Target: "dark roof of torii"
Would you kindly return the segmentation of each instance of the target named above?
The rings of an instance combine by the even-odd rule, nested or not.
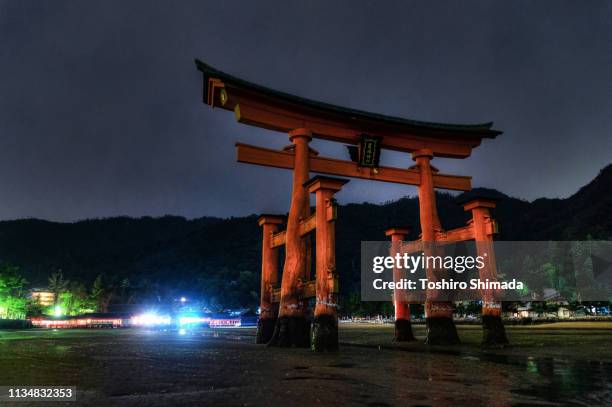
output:
[[[202,72],[204,76],[204,82],[206,87],[209,78],[216,78],[239,87],[251,90],[260,94],[284,100],[288,102],[301,105],[307,107],[349,117],[355,117],[397,126],[406,126],[415,129],[453,132],[457,132],[469,137],[471,135],[480,138],[494,138],[503,132],[492,129],[493,122],[489,122],[477,124],[455,124],[420,121],[368,112],[339,106],[327,103],[304,98],[258,85],[223,72],[197,59],[195,61],[198,70]]]

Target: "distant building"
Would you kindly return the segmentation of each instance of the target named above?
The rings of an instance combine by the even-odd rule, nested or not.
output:
[[[572,315],[571,311],[567,308],[562,306],[561,308],[560,306],[557,312],[558,318],[564,319],[566,318],[570,318]]]
[[[45,289],[32,289],[30,293],[31,299],[36,303],[42,306],[52,306],[55,302],[55,293],[52,292]]]
[[[125,327],[130,325],[130,315],[123,313],[90,313],[76,316],[52,317],[36,317],[31,319],[32,325],[37,328],[118,328]]]
[[[536,318],[540,315],[539,314],[531,309],[530,305],[525,306],[517,307],[517,308],[514,314],[515,318]]]

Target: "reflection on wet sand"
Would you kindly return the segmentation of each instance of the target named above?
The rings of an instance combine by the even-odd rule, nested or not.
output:
[[[122,330],[0,331],[0,384],[77,385],[79,404],[97,406],[131,404],[154,406],[178,405],[191,406],[220,404],[233,405],[424,405],[559,405],[611,405],[612,359],[611,330],[599,329],[583,330],[509,329],[508,333],[514,345],[508,348],[482,349],[479,344],[481,334],[477,327],[458,327],[463,344],[450,347],[428,347],[420,341],[399,345],[392,343],[393,326],[342,326],[340,331],[341,351],[336,353],[314,353],[306,349],[269,348],[254,344],[254,329],[200,329],[190,332]],[[414,331],[418,339],[424,339],[422,328],[417,326]]]

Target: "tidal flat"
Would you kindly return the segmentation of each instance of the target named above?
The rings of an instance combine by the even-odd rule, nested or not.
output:
[[[414,325],[417,341],[397,344],[392,342],[393,327],[388,325],[342,323],[340,327],[341,350],[336,353],[314,353],[307,349],[278,349],[254,344],[255,330],[251,328],[219,329],[197,329],[185,332],[126,329],[102,330],[40,330],[0,331],[0,386],[68,385],[77,387],[77,401],[64,403],[19,402],[2,405],[130,406],[277,405],[385,406],[398,405],[498,405],[612,405],[612,323],[577,323],[507,327],[510,347],[491,349],[480,347],[481,328],[477,325],[458,325],[461,345],[442,347],[429,347],[423,344],[424,326]]]

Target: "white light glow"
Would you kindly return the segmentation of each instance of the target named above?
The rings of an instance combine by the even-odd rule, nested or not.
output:
[[[162,316],[158,315],[154,313],[148,313],[140,315],[131,318],[132,325],[145,326],[151,326],[170,325],[172,321],[171,322],[171,317],[167,316],[168,315]]]

